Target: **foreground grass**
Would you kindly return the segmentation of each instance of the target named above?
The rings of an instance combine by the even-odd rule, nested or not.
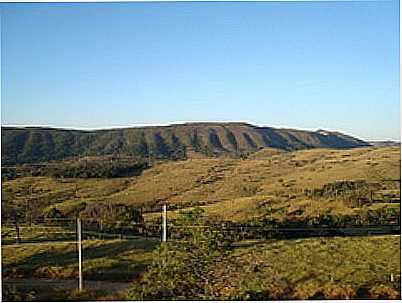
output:
[[[152,260],[153,256],[152,252],[159,243],[159,239],[117,240],[83,240],[83,275],[85,288],[84,292],[77,292],[78,268],[78,259],[76,243],[64,240],[59,242],[54,239],[50,242],[46,239],[40,239],[44,242],[36,242],[6,245],[2,245],[2,267],[3,289],[3,300],[10,301],[74,301],[81,300],[85,301],[96,300],[121,300],[124,296],[124,289],[145,270],[147,266]],[[36,241],[40,241],[34,233],[28,234]]]
[[[2,246],[2,265],[3,279],[11,278],[41,278],[64,279],[72,279],[78,277],[77,248],[75,243],[71,242],[56,242],[52,243],[46,242],[44,243],[32,243]],[[150,239],[140,240],[89,240],[83,241],[83,271],[84,279],[92,280],[119,281],[131,281],[141,272],[145,269],[146,265],[151,261],[152,251],[159,241]]]
[[[393,288],[400,282],[391,283],[390,279],[391,273],[396,280],[400,275],[401,268],[400,259],[400,236],[378,236],[376,237],[350,237],[314,238],[299,240],[285,240],[235,249],[225,260],[213,268],[213,273],[218,276],[222,274],[230,279],[220,279],[215,283],[217,294],[224,297],[236,297],[239,293],[246,293],[251,298],[260,296],[275,297],[288,296],[303,299],[311,298],[321,293],[321,296],[332,298],[338,296],[330,293],[330,288],[338,287],[341,291],[340,298],[360,296],[355,292],[360,288],[374,289],[382,285]]]
[[[376,236],[374,237],[349,237],[313,238],[290,240],[275,240],[260,242],[241,242],[236,246],[204,257],[209,262],[202,264],[193,259],[192,265],[203,267],[202,281],[192,281],[200,284],[200,289],[208,284],[208,295],[202,299],[278,299],[339,298],[387,298],[394,299],[400,297],[400,236]],[[158,262],[158,240],[142,240],[86,240],[83,244],[84,261],[83,266],[84,280],[95,280],[108,282],[126,282],[135,281],[134,285],[142,283],[142,274],[152,262]],[[72,243],[53,242],[13,245],[2,245],[3,281],[46,278],[51,279],[77,279],[78,270],[76,245]],[[64,291],[58,291],[58,298],[79,300],[100,299],[113,299],[112,293],[106,289],[102,291],[90,291],[83,294],[68,294]],[[178,264],[185,267],[186,263],[180,263],[183,259],[183,252],[176,254],[174,248],[179,243],[169,246],[169,258],[177,258]],[[45,298],[50,294],[57,294],[49,288],[44,287],[36,289],[34,298]],[[183,268],[188,279],[193,268]],[[158,296],[150,299],[163,299],[163,292],[154,292]],[[177,297],[184,299],[195,299],[178,293]],[[175,281],[181,281],[184,277],[170,277]],[[151,275],[152,279],[158,279],[158,275]],[[390,282],[392,273],[395,282]],[[168,287],[174,287],[173,281]]]
[[[243,300],[324,299],[381,298],[396,299],[400,297],[400,236],[379,236],[375,237],[351,237],[313,238],[293,240],[275,240],[262,243],[242,243],[243,247],[228,249],[217,254],[213,248],[209,253],[209,258],[205,256],[206,250],[196,253],[192,250],[187,253],[191,256],[201,257],[199,261],[189,259],[184,255],[186,250],[181,247],[175,248],[174,244],[166,247],[167,251],[161,256],[160,263],[156,263],[143,277],[141,281],[137,281],[129,294],[128,299],[142,299],[153,300],[162,299]],[[391,273],[395,279],[391,282]]]

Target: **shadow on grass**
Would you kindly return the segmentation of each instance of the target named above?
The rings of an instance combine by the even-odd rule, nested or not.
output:
[[[39,285],[20,285],[16,286],[10,285],[3,286],[2,299],[4,301],[10,302],[33,301],[59,302],[64,301],[95,301],[104,298],[108,296],[117,300],[122,299],[116,290],[111,289],[107,286],[94,288],[87,288],[82,291],[78,291],[77,286],[71,283],[67,283],[66,285],[56,287],[47,285],[37,286]]]
[[[128,260],[119,260],[117,264],[112,264],[108,266],[98,266],[87,272],[85,272],[84,277],[85,278],[98,281],[129,282],[131,282],[139,276],[145,270],[147,266],[147,262],[135,262]]]
[[[17,276],[30,277],[34,276],[36,269],[43,267],[66,267],[71,264],[77,264],[77,253],[76,249],[68,251],[61,251],[56,248],[49,247],[47,250],[8,265],[3,265],[3,277],[12,276],[15,272],[19,274]],[[148,239],[146,240],[124,240],[116,242],[102,244],[95,247],[91,246],[83,248],[83,259],[87,261],[90,260],[107,257],[111,259],[118,259],[117,255],[134,250],[141,250],[145,252],[152,251],[158,245],[159,241],[152,239]],[[134,265],[128,266],[129,261],[123,261],[121,265],[122,266],[114,264],[116,276],[119,268],[125,273],[137,263],[131,262]],[[140,269],[147,265],[138,263]],[[106,270],[108,266],[103,269]]]
[[[11,245],[26,244],[45,243],[50,242],[73,241],[76,241],[76,237],[75,235],[69,236],[58,236],[51,238],[47,236],[41,236],[35,236],[28,239],[22,239],[19,243],[14,239],[3,239],[1,243],[2,247],[3,246]]]

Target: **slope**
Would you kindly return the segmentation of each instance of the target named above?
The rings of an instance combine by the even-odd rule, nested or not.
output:
[[[2,165],[10,165],[58,160],[87,156],[104,156],[109,155],[145,158],[149,157],[163,159],[181,159],[188,158],[192,154],[200,154],[210,156],[226,155],[238,156],[254,152],[265,147],[269,147],[287,151],[312,148],[348,148],[370,146],[366,142],[340,133],[319,131],[315,132],[287,129],[278,129],[267,127],[258,127],[244,123],[190,123],[166,126],[130,128],[90,131],[30,127],[24,128],[2,127]]]

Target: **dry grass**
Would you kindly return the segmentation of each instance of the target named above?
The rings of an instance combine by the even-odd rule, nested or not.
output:
[[[292,210],[301,206],[307,214],[328,210],[341,213],[349,213],[356,210],[346,208],[341,202],[319,201],[310,201],[302,193],[304,189],[318,188],[327,183],[343,180],[357,180],[378,181],[382,179],[400,179],[400,148],[391,147],[379,148],[370,147],[345,150],[323,149],[304,150],[292,152],[280,152],[270,149],[258,151],[245,160],[225,158],[203,158],[181,161],[160,163],[145,171],[141,176],[129,178],[101,179],[70,179],[60,180],[42,177],[21,178],[3,183],[3,200],[24,205],[26,199],[35,199],[44,207],[54,206],[67,212],[84,201],[88,204],[107,201],[118,202],[141,206],[154,205],[160,201],[183,206],[209,203],[204,207],[208,214],[230,220],[246,220],[257,216],[264,211],[260,204],[272,203],[271,209],[282,209],[275,215],[280,216],[286,213],[286,208]],[[399,188],[387,188],[399,192]],[[29,193],[32,185],[32,194]]]

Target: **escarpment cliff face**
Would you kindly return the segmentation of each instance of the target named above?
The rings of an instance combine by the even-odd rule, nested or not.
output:
[[[6,165],[40,162],[54,160],[61,160],[84,156],[102,156],[111,155],[135,157],[146,157],[151,156],[155,158],[172,159],[185,158],[189,152],[203,154],[208,156],[229,155],[237,156],[253,152],[265,147],[270,147],[287,151],[314,148],[349,148],[367,146],[371,145],[361,140],[337,132],[319,131],[315,132],[290,129],[279,129],[268,127],[259,127],[244,123],[188,123],[175,125],[126,128],[90,131],[32,127],[2,127],[2,163]]]

